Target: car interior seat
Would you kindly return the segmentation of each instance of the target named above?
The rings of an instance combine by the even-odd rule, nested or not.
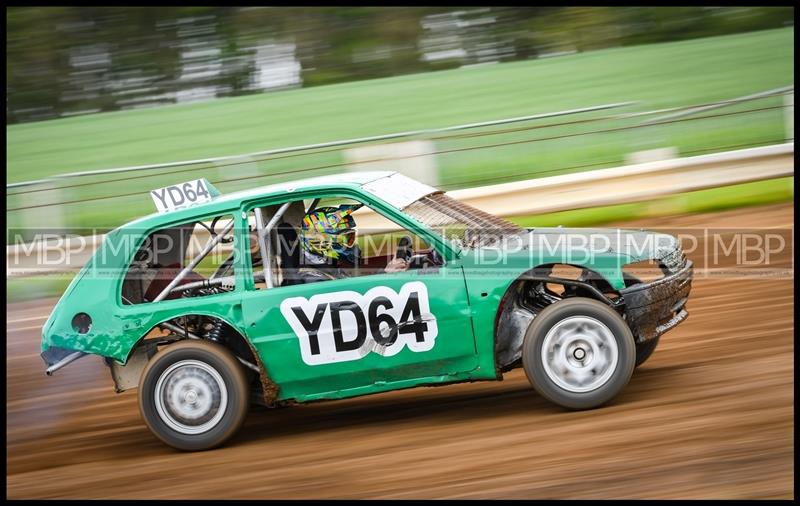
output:
[[[303,200],[292,202],[284,213],[277,225],[271,232],[269,239],[272,245],[271,250],[274,254],[271,260],[271,267],[274,273],[275,285],[280,286],[287,286],[302,283],[302,281],[298,276],[298,270],[300,263],[301,248],[299,242],[299,232],[305,212]],[[268,223],[280,207],[279,205],[261,208],[263,223]]]
[[[276,229],[277,248],[276,249],[280,263],[281,273],[282,277],[281,286],[286,286],[303,283],[298,274],[298,269],[300,265],[300,259],[301,249],[298,232],[301,226],[302,220],[305,214],[305,207],[303,201],[294,201],[287,209]]]

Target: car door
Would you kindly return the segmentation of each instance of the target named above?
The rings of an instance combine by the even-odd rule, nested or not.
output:
[[[247,290],[243,295],[242,309],[248,335],[261,356],[271,380],[279,386],[279,399],[309,400],[319,398],[336,398],[427,383],[455,381],[478,366],[469,306],[462,270],[456,258],[451,258],[443,265],[397,272],[384,272],[306,284]]]

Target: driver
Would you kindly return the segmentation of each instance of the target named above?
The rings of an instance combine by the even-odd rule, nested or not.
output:
[[[359,266],[361,254],[359,247],[355,244],[356,234],[356,222],[351,214],[362,206],[362,204],[352,205],[344,204],[337,207],[327,207],[317,208],[307,213],[303,218],[300,237],[303,254],[301,260],[301,276],[308,282],[342,278],[351,276],[348,270]],[[395,258],[385,267],[385,272],[395,272],[408,270],[408,262],[403,259]]]

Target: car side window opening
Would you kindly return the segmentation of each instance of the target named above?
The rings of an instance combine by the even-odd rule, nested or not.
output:
[[[348,197],[327,197],[292,201],[285,203],[256,208],[248,213],[249,247],[255,287],[261,289],[424,268],[431,269],[443,265],[443,260],[427,242],[411,231],[403,228],[363,203]],[[261,258],[269,258],[266,269]]]
[[[232,215],[222,215],[201,221],[193,221],[157,230],[147,237],[134,255],[122,285],[122,304],[140,304],[180,298],[206,296],[235,290],[234,263],[234,219]]]

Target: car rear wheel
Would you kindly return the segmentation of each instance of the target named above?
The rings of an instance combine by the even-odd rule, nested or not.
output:
[[[178,449],[194,451],[210,449],[223,443],[237,431],[245,419],[249,403],[249,392],[245,372],[231,352],[222,346],[210,342],[193,340],[179,342],[159,351],[145,367],[139,384],[139,406],[142,417],[152,432],[165,443]]]
[[[588,409],[600,406],[615,397],[627,384],[633,372],[636,358],[634,338],[625,321],[610,307],[596,300],[580,297],[574,297],[557,302],[547,307],[536,316],[528,328],[523,343],[523,365],[527,376],[533,387],[543,396],[552,402],[570,409]]]

